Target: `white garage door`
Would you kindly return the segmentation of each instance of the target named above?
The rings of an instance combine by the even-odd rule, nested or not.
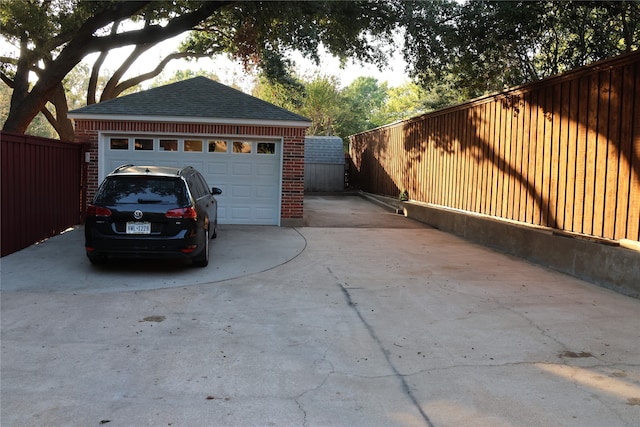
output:
[[[209,184],[222,189],[222,195],[216,196],[218,203],[218,223],[223,224],[244,224],[279,225],[280,213],[280,194],[282,145],[280,141],[245,140],[213,137],[187,137],[132,135],[104,135],[101,139],[99,170],[99,180],[103,179],[109,172],[124,164],[171,166],[192,166],[201,172]]]

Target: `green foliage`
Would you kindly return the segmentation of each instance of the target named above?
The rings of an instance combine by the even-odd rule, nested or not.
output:
[[[412,2],[407,5],[405,17],[405,56],[411,67],[412,74],[427,88],[442,78],[449,78],[466,99],[554,75],[602,59],[618,55],[638,48],[640,44],[640,1],[470,1],[462,3],[450,0]]]
[[[318,60],[320,46],[342,59],[353,58],[373,62],[384,63],[386,57],[384,49],[392,39],[403,4],[402,0],[386,1],[295,2],[283,1],[264,2],[258,1],[153,1],[3,0],[0,4],[0,35],[19,49],[19,56],[4,59],[0,68],[0,78],[14,89],[9,113],[3,128],[23,132],[29,123],[48,102],[55,102],[57,111],[67,110],[61,95],[62,81],[85,56],[100,52],[87,93],[87,104],[97,100],[94,89],[97,73],[108,50],[135,45],[133,52],[103,87],[101,99],[110,99],[139,84],[158,75],[169,60],[177,57],[211,55],[226,53],[243,61],[246,67],[259,69],[267,79],[280,82],[287,88],[295,88],[297,84],[292,75],[292,64],[286,55],[295,49],[309,57]],[[152,71],[125,81],[121,80],[132,63],[152,45],[190,30],[192,37],[180,47],[182,52],[164,60]],[[58,121],[57,129],[70,129],[69,123],[59,125],[65,119],[62,114],[48,119]],[[29,85],[29,75],[35,72],[39,79],[34,85]],[[130,22],[139,24],[131,28]]]
[[[292,64],[286,53],[295,50],[318,63],[320,45],[331,54],[344,60],[348,58],[380,63],[386,63],[385,46],[390,46],[402,8],[398,7],[404,2],[398,0],[385,2],[371,1],[305,1],[237,2],[231,7],[219,10],[200,26],[201,31],[194,32],[182,48],[214,54],[222,52],[228,53],[242,61],[246,67],[258,67],[269,80],[287,82],[291,74]]]
[[[26,134],[31,135],[54,139],[60,138],[54,127],[50,124],[42,113],[39,113],[29,125],[27,129]]]
[[[11,91],[9,87],[5,85],[0,85],[0,117],[5,117],[8,115],[10,108]]]
[[[377,113],[374,119],[378,126],[404,119],[417,115],[426,111],[425,104],[424,105],[426,93],[419,85],[412,83],[408,83],[401,86],[389,89],[387,101]]]
[[[380,82],[372,77],[358,77],[348,86],[341,88],[337,77],[317,75],[307,79],[295,77],[295,87],[276,82],[271,82],[263,76],[254,89],[252,95],[306,117],[313,121],[308,134],[313,135],[333,135],[340,136],[346,141],[348,136],[445,106],[460,102],[453,90],[444,83],[429,91],[414,83],[407,83],[399,87],[389,87],[387,82]]]
[[[87,105],[86,98],[86,93],[90,72],[89,67],[85,64],[79,64],[64,78],[63,83],[64,86],[69,110],[80,108]],[[100,86],[103,87],[106,82],[107,76],[101,76],[100,81]]]
[[[405,0],[323,1],[164,1],[1,0],[0,5],[0,37],[16,47],[16,56],[1,58],[0,77],[13,91],[4,129],[23,132],[38,113],[44,111],[59,132],[73,133],[65,114],[67,103],[73,108],[79,105],[82,89],[73,69],[90,53],[100,53],[87,90],[87,103],[96,101],[96,93],[102,90],[102,99],[111,99],[158,75],[168,61],[181,57],[227,54],[242,61],[247,70],[260,71],[262,79],[255,92],[277,104],[314,119],[313,132],[343,136],[491,92],[552,75],[640,47],[640,1],[511,1]],[[400,29],[405,37],[403,53],[411,75],[422,87],[408,85],[392,90],[371,78],[361,78],[342,90],[333,76],[315,76],[312,81],[300,81],[290,54],[296,51],[318,63],[321,50],[341,59],[385,65]],[[153,71],[122,81],[124,75],[134,61],[151,46],[187,31],[190,35],[177,52],[162,60]],[[135,46],[132,53],[105,83],[99,71],[107,51],[124,46]],[[63,80],[69,100],[64,100]],[[28,81],[35,74],[37,82]]]
[[[380,83],[374,77],[358,77],[348,86],[343,89],[342,93],[347,103],[345,116],[341,123],[339,129],[344,137],[359,132],[377,127],[383,124],[379,118],[379,113],[388,99],[388,86],[386,82]]]
[[[336,77],[318,76],[305,85],[306,93],[304,103],[300,110],[302,115],[312,120],[312,124],[308,131],[309,135],[335,135],[337,123],[343,113],[345,105],[345,101],[338,88],[339,83]]]
[[[270,81],[266,76],[260,76],[257,82],[253,89],[252,95],[261,99],[288,110],[296,113],[301,114],[301,110],[305,102],[306,92],[305,83],[297,77],[293,76],[289,77],[286,82],[280,81]]]

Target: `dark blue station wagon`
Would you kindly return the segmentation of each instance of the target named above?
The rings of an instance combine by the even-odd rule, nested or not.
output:
[[[104,179],[86,213],[85,234],[85,247],[88,258],[94,265],[110,258],[190,258],[195,266],[207,266],[209,261],[209,239],[217,237],[217,202],[214,196],[222,193],[219,188],[209,188],[203,176],[193,167],[175,168],[171,167],[123,165],[117,168]]]

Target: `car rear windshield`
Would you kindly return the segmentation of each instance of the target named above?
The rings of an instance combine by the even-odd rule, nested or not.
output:
[[[154,177],[112,177],[106,179],[99,191],[96,197],[96,203],[103,205],[132,204],[162,204],[182,206],[187,205],[187,194],[184,183],[181,179]]]

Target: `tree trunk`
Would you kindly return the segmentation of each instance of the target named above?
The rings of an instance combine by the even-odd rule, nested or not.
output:
[[[67,117],[68,109],[66,93],[63,85],[60,82],[54,92],[52,100],[56,110],[55,122],[49,122],[54,126],[61,140],[70,141],[74,141],[75,132],[71,120]]]

